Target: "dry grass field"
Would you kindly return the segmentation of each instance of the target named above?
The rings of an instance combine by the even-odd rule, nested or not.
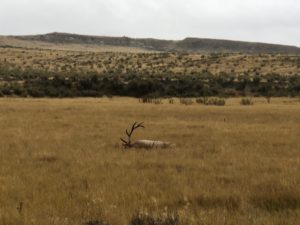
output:
[[[190,74],[195,74],[207,71],[215,75],[222,73],[233,74],[247,74],[252,75],[256,74],[265,75],[275,73],[286,76],[300,74],[300,56],[294,55],[272,55],[268,54],[252,55],[232,53],[216,54],[198,54],[168,53],[142,52],[138,50],[119,49],[113,49],[107,48],[105,52],[96,52],[98,47],[88,46],[81,46],[81,51],[74,47],[67,45],[62,45],[61,50],[58,44],[55,49],[39,49],[5,48],[0,48],[0,65],[7,66],[14,68],[39,70],[57,72],[84,72],[88,71],[103,74],[115,73],[120,75],[133,73],[142,75],[179,74],[183,75]]]
[[[100,225],[100,221],[105,221],[111,225],[125,225],[131,223],[135,215],[142,212],[145,217],[176,218],[182,224],[223,225],[298,225],[300,220],[300,99],[272,99],[271,104],[266,104],[265,99],[255,99],[253,106],[241,106],[238,99],[228,99],[225,107],[195,105],[188,106],[180,105],[177,100],[174,104],[163,103],[159,105],[138,103],[137,99],[122,98],[76,99],[41,99],[1,98],[0,106],[0,225],[82,225],[92,221],[99,221],[90,224]],[[147,129],[139,129],[133,139],[145,138],[169,141],[176,144],[176,148],[156,150],[123,150],[119,138],[125,136],[124,130],[135,121],[144,121]]]

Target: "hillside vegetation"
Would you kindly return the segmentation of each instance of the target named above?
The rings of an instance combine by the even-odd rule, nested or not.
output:
[[[10,48],[27,49],[25,50],[32,49],[44,49],[51,50],[70,51],[93,52],[128,52],[126,53],[133,52],[150,52],[147,50],[138,48],[134,48],[115,46],[99,45],[83,43],[71,43],[67,44],[61,43],[54,43],[42,41],[34,40],[29,40],[21,39],[17,37],[7,36],[0,36],[0,48]]]
[[[116,95],[142,97],[148,96],[155,97],[193,97],[218,96],[222,97],[235,96],[300,96],[300,54],[275,54],[274,52],[293,53],[297,52],[296,48],[285,46],[202,39],[186,39],[182,41],[164,41],[153,39],[140,39],[101,37],[56,33],[44,35],[8,37],[0,37],[0,96],[67,97]],[[231,53],[236,50],[245,53]],[[265,52],[258,54],[253,52]]]
[[[265,54],[213,53],[209,54],[187,53],[171,53],[151,52],[145,53],[123,52],[101,52],[56,50],[52,49],[40,49],[8,47],[0,47],[0,95],[4,96],[63,97],[116,95],[141,97],[146,96],[158,97],[213,96],[219,96],[223,97],[247,95],[256,96],[300,96],[300,55]]]
[[[262,76],[273,73],[285,76],[299,74],[300,72],[300,55],[261,54],[252,55],[248,54],[226,53],[199,54],[197,53],[159,53],[152,52],[144,53],[122,52],[101,52],[57,50],[53,49],[36,49],[5,47],[0,48],[0,65],[7,66],[14,68],[50,71],[54,72],[81,71],[86,72],[88,71],[103,74],[120,74],[118,75],[133,73],[140,75],[165,75],[169,74],[188,75],[206,72],[216,75],[223,73],[234,75],[240,75],[245,74]]]
[[[14,38],[31,41],[39,41],[59,44],[57,43],[70,44],[86,44],[124,47],[145,49],[146,50],[169,52],[194,52],[209,53],[230,52],[253,53],[273,53],[296,54],[300,54],[300,48],[292,46],[277,45],[273,44],[259,43],[235,41],[197,38],[188,38],[179,41],[154,39],[150,38],[144,39],[140,38],[118,37],[94,36],[80,35],[64,33],[49,33],[51,34],[24,36],[15,36]]]

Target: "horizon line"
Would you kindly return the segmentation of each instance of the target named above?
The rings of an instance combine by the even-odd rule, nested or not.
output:
[[[197,39],[226,41],[239,42],[249,43],[258,44],[279,45],[291,47],[295,47],[300,49],[300,46],[296,45],[279,43],[269,42],[265,42],[244,40],[234,39],[218,38],[206,37],[192,36],[188,36],[181,38],[173,38],[175,39],[167,38],[163,38],[147,37],[135,36],[119,35],[121,36],[113,35],[109,35],[91,34],[87,34],[79,33],[67,32],[54,31],[50,32],[43,33],[27,34],[15,34],[4,35],[0,34],[0,36],[10,37],[31,36],[37,36],[41,35],[43,36],[51,34],[65,34],[82,36],[99,37],[103,37],[120,38],[125,37],[123,38],[138,39],[150,39],[168,41],[182,41],[188,39]]]

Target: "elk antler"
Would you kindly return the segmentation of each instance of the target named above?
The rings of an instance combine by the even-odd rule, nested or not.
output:
[[[131,139],[131,135],[132,135],[134,130],[140,127],[145,128],[142,121],[141,123],[135,122],[132,126],[130,132],[126,129],[126,133],[128,140],[129,141],[126,141],[122,138],[119,139],[123,142],[123,146],[127,148],[128,146],[128,148],[132,147]]]

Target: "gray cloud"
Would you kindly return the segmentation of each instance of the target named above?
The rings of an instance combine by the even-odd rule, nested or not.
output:
[[[264,42],[279,43],[300,46],[300,1],[294,0],[179,0],[75,0],[1,0],[0,13],[0,34],[4,35],[13,34],[31,34],[46,33],[55,31],[99,35],[104,35],[140,37],[151,37],[169,39],[181,39],[185,37],[202,37]]]

